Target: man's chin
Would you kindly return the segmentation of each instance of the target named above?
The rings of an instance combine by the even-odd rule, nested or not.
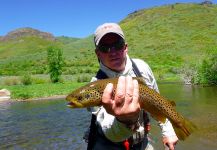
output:
[[[115,71],[120,72],[124,70],[124,66],[123,68],[121,64],[117,64],[113,65],[111,66],[113,67],[109,68]]]

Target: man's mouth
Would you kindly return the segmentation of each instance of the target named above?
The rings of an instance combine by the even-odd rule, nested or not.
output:
[[[119,61],[121,59],[119,58],[112,58],[111,61]]]

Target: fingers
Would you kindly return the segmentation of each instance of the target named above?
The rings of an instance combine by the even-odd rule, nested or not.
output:
[[[139,88],[138,81],[137,80],[133,80],[134,89],[133,93],[133,97],[134,103],[139,104]]]
[[[134,121],[138,119],[140,109],[139,100],[139,87],[138,82],[137,80],[133,80],[132,77],[125,77],[121,76],[118,80],[118,84],[117,84],[115,96],[114,97],[113,92],[114,86],[110,83],[108,84],[105,89],[102,98],[102,103],[104,107],[108,113],[113,115],[117,117],[120,121],[126,122],[130,121]]]
[[[132,102],[133,98],[134,85],[133,82],[132,77],[128,77],[130,76],[126,77],[126,93],[125,98],[126,102],[124,103],[130,104]]]
[[[137,109],[141,110],[140,109],[139,100],[139,89],[138,82],[137,80],[133,80],[132,77],[127,77],[126,80],[126,89],[125,102],[125,106],[128,107],[130,106],[130,109],[134,111],[138,111]]]
[[[170,136],[168,137],[163,137],[163,143],[165,146],[165,150],[167,149],[170,150],[174,150],[175,148],[176,143],[177,145],[178,140],[177,136]]]
[[[117,88],[117,95],[119,92],[119,94],[121,93],[123,97],[118,97],[121,98],[119,101],[119,109],[116,109],[115,112],[116,116],[120,121],[125,122],[134,122],[138,119],[139,115],[140,108],[139,101],[139,91],[138,82],[137,80],[133,80],[132,77],[128,77],[130,76],[126,77],[125,78],[125,82],[124,84],[124,79],[122,84],[121,83],[117,83],[123,85],[126,87],[119,89]],[[122,91],[120,92],[119,90],[120,90]],[[125,92],[124,90],[125,88]]]
[[[139,85],[137,80],[133,80],[134,87],[133,96],[133,102],[134,106],[133,106],[135,110],[135,112],[139,112],[141,109],[139,102]]]
[[[112,95],[113,89],[113,85],[114,84],[111,83],[107,84],[106,88],[104,90],[102,97],[102,103],[104,107],[108,112],[109,113],[111,113],[111,108],[113,104]]]
[[[170,150],[174,150],[175,148],[173,144],[171,143],[166,143],[166,145],[169,149]]]
[[[120,76],[118,80],[118,81],[115,97],[115,103],[116,107],[120,107],[124,104],[125,94],[125,90],[126,82],[125,77],[121,76]]]

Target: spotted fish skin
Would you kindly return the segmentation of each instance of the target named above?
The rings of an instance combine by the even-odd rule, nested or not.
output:
[[[180,114],[175,110],[175,103],[166,99],[154,90],[149,88],[141,77],[137,77],[133,79],[139,80],[138,81],[139,85],[139,99],[140,107],[151,114],[153,118],[160,122],[164,123],[166,120],[166,118],[168,118],[172,124],[177,136],[181,140],[185,140],[196,128],[196,126],[188,120],[186,119]],[[80,108],[97,106],[101,106],[102,95],[105,88],[108,83],[112,83],[114,86],[114,94],[118,80],[118,78],[113,78],[111,79],[98,80],[96,81],[88,84],[70,93],[65,99],[69,102],[68,106],[72,108]]]

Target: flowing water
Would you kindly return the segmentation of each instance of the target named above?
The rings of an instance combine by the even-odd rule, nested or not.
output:
[[[188,138],[184,141],[179,142],[176,147],[177,150],[216,150],[217,148],[217,91],[217,87],[209,87],[193,86],[178,84],[159,84],[161,94],[168,98],[168,99],[172,100],[176,102],[176,110],[182,114],[196,125],[198,129]],[[154,144],[157,149],[162,150],[163,148],[161,140],[159,127],[153,124],[153,129],[151,135]]]
[[[0,103],[0,150],[13,149],[21,150],[22,149],[26,149],[33,150],[31,149],[43,150],[64,149],[66,150],[71,149],[76,150],[84,149],[81,143],[84,130],[87,128],[90,116],[85,109],[81,109],[75,110],[68,108],[64,100],[51,100],[49,101],[20,102],[6,103],[4,102]]]
[[[34,149],[38,150],[51,149],[56,149],[69,150],[67,149],[80,150],[85,149],[86,146],[82,140],[83,133],[89,125],[90,115],[85,109],[71,109],[66,106],[66,102],[63,100],[52,100],[48,101],[18,102],[0,102],[0,150],[13,149],[19,150],[26,149],[24,150]],[[194,133],[185,141],[179,142],[176,147],[177,150],[216,150],[217,148],[217,87],[211,87],[189,86],[178,84],[159,84],[161,94],[170,99],[175,101],[177,110],[196,124],[199,129]],[[152,128],[150,136],[152,137],[152,143],[157,150],[161,150],[163,149],[161,141],[160,130],[155,121],[152,121]]]

